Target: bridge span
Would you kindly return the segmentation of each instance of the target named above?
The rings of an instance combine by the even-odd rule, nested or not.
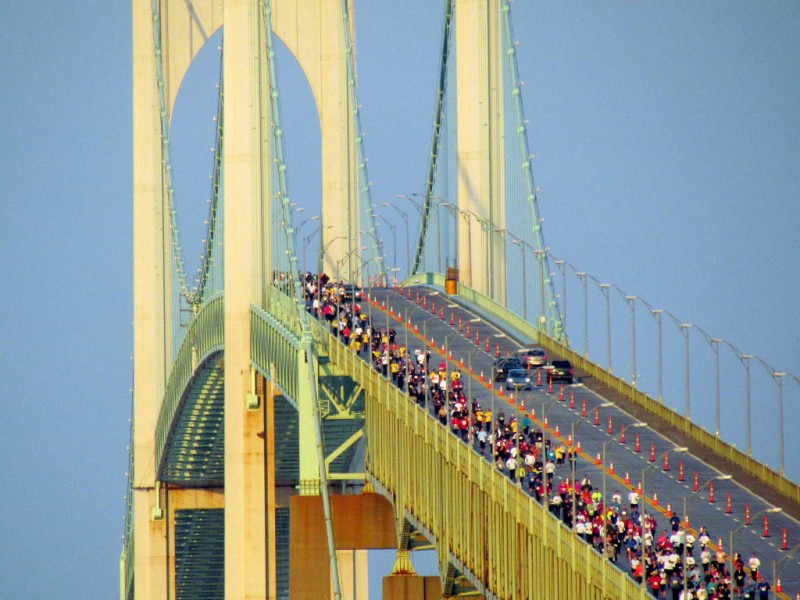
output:
[[[496,415],[502,407],[507,416],[528,414],[536,427],[563,444],[580,443],[581,451],[575,468],[578,480],[587,475],[596,487],[602,485],[608,498],[620,490],[626,503],[628,489],[644,485],[645,510],[658,519],[658,530],[669,529],[669,510],[680,516],[695,532],[702,525],[710,532],[712,547],[732,558],[734,551],[747,560],[754,551],[762,562],[762,571],[775,589],[778,578],[784,594],[778,597],[793,597],[800,589],[800,565],[795,555],[800,539],[797,504],[790,485],[771,486],[728,454],[714,450],[665,417],[642,406],[589,372],[578,369],[574,385],[548,387],[546,382],[530,391],[518,391],[512,396],[491,378],[493,359],[514,354],[538,342],[535,332],[519,330],[461,296],[449,296],[440,288],[421,286],[393,290],[373,289],[369,299],[375,325],[396,328],[398,343],[431,350],[436,361],[445,361],[450,369],[460,369],[467,379],[468,395]]]
[[[610,499],[618,491],[626,507],[628,490],[642,486],[643,508],[658,521],[658,530],[669,529],[668,511],[674,511],[696,533],[702,525],[709,531],[712,551],[760,556],[762,571],[775,588],[780,580],[782,598],[793,598],[800,590],[800,563],[796,560],[800,531],[791,482],[768,486],[770,474],[752,473],[745,461],[733,462],[692,436],[692,430],[636,402],[632,396],[601,382],[602,373],[578,362],[573,385],[536,386],[510,395],[491,379],[493,360],[538,342],[558,357],[556,345],[519,322],[503,318],[503,311],[461,286],[455,297],[430,284],[404,288],[372,288],[362,305],[376,328],[395,328],[397,342],[410,350],[428,348],[435,363],[444,362],[448,371],[461,370],[466,394],[497,416],[501,411],[522,421],[524,414],[550,441],[580,449],[572,471],[569,465],[556,467],[555,479],[588,479]],[[629,576],[630,564],[624,556],[614,566],[542,504],[534,501],[526,485],[499,469],[471,438],[464,441],[333,335],[322,321],[312,321],[312,332],[320,357],[320,405],[327,404],[323,430],[326,472],[330,491],[351,494],[365,479],[391,503],[398,537],[383,537],[379,547],[394,547],[403,552],[433,544],[439,554],[441,592],[446,596],[478,594],[488,598],[638,598],[646,591]],[[202,593],[224,589],[224,526],[225,499],[222,329],[220,325],[224,298],[218,297],[199,313],[174,366],[157,430],[158,481],[162,482],[174,521],[167,558],[173,563],[175,598],[213,597]],[[253,308],[253,360],[265,386],[277,389],[265,418],[279,423],[273,442],[274,472],[270,480],[279,492],[273,504],[276,589],[288,592],[294,567],[292,496],[303,491],[300,463],[310,444],[299,431],[301,400],[307,393],[297,375],[302,355],[288,300],[266,312]],[[123,597],[133,597],[133,563],[123,563]],[[344,390],[339,399],[322,400],[334,386]],[[344,526],[356,527],[351,517]]]

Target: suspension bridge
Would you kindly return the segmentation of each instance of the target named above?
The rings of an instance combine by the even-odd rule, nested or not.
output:
[[[324,273],[350,290],[375,328],[393,328],[406,349],[423,348],[465,378],[470,399],[520,417],[555,442],[580,446],[574,469],[603,484],[604,496],[639,485],[644,509],[666,524],[672,512],[680,514],[688,529],[704,524],[712,533],[711,547],[729,560],[734,552],[760,555],[763,572],[782,599],[799,595],[800,490],[785,460],[784,397],[793,398],[800,380],[671,313],[596,277],[552,253],[544,238],[514,43],[513,11],[509,0],[444,1],[430,167],[421,193],[390,202],[408,230],[410,209],[417,212],[420,224],[406,277],[398,277],[396,249],[388,260],[369,180],[357,85],[353,1],[308,0],[134,1],[134,407],[124,543],[120,563],[120,598],[364,598],[369,549],[395,549],[396,567],[384,580],[384,598],[479,596],[490,598],[639,598],[650,592],[624,569],[611,562],[475,448],[472,438],[462,439],[333,333],[314,311],[302,271]],[[206,40],[224,27],[207,230],[196,270],[183,249],[172,171],[171,120],[180,83]],[[322,165],[319,216],[303,218],[290,190],[281,97],[275,58],[278,38],[295,57],[309,83],[319,112]],[[576,382],[553,388],[544,384],[511,396],[494,382],[494,360],[534,345],[573,363]],[[408,553],[419,548],[436,549],[439,577],[416,576]],[[605,354],[590,353],[590,322],[605,322]],[[297,233],[310,218],[320,221],[311,263],[306,259],[310,239]],[[763,406],[774,416],[773,436],[752,435],[763,427]],[[620,344],[631,351],[625,368],[611,360]],[[641,364],[643,340],[655,349],[653,364]],[[567,312],[567,294],[582,301],[578,316]],[[701,414],[693,400],[711,397],[713,409]],[[710,367],[692,371],[699,355]]]

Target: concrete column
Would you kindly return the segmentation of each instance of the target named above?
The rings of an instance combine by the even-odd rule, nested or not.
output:
[[[263,434],[263,403],[255,410],[249,406],[256,392],[250,357],[251,335],[250,319],[251,305],[259,299],[265,282],[259,277],[258,264],[272,264],[262,256],[264,247],[262,235],[270,235],[261,226],[264,204],[269,205],[269,193],[264,197],[270,158],[262,155],[262,122],[263,25],[258,0],[224,0],[225,42],[224,59],[225,185],[224,226],[225,252],[225,595],[228,600],[266,598],[266,491],[264,446],[259,434]]]
[[[504,137],[502,25],[499,0],[459,0],[455,14],[456,24],[456,45],[458,204],[461,211],[471,211],[469,218],[459,218],[459,240],[458,263],[461,281],[503,304],[507,301],[503,237],[494,230],[506,228],[505,202]],[[485,248],[485,252],[478,253],[470,251],[472,246]],[[479,220],[489,223],[483,226]]]
[[[397,547],[397,537],[392,507],[386,499],[375,493],[363,493],[358,495],[333,495],[331,499],[337,554],[343,588],[357,591],[365,589],[367,574],[366,554],[341,552],[347,551]],[[293,496],[290,500],[290,597],[294,600],[320,600],[332,597],[327,542],[321,496]],[[309,578],[308,573],[313,573],[315,577]]]
[[[152,509],[157,506],[155,451],[154,432],[169,366],[167,358],[170,344],[170,297],[169,232],[165,228],[165,215],[162,182],[160,116],[156,78],[152,12],[150,2],[133,2],[133,187],[134,223],[134,398],[133,419],[135,424],[133,445],[134,461],[133,481],[135,564],[135,587],[137,595],[155,600],[168,597],[165,521],[151,521]]]

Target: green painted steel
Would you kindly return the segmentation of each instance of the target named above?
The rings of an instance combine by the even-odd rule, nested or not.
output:
[[[160,481],[188,486],[221,486],[224,482],[224,375],[222,353],[218,351],[197,368],[188,386],[176,415],[176,420],[166,445],[163,464],[159,470]]]
[[[161,407],[155,433],[156,443],[156,463],[160,471],[163,467],[165,450],[176,425],[176,416],[197,368],[214,353],[219,352],[223,349],[224,337],[224,299],[221,295],[213,298],[198,311],[191,323],[181,346],[178,352],[169,377]]]
[[[297,407],[299,376],[298,372],[300,347],[300,337],[284,325],[274,316],[259,308],[253,307],[251,314],[251,357],[254,367],[260,371],[263,375],[273,381],[283,394]]]
[[[224,596],[224,509],[219,509],[176,510],[174,530],[175,560],[175,580],[176,600],[215,600]]]

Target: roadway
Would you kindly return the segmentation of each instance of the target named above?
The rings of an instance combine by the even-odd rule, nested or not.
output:
[[[572,432],[582,448],[576,471],[578,481],[586,474],[594,486],[602,490],[604,479],[608,497],[619,490],[626,505],[628,490],[643,481],[647,502],[646,511],[657,516],[658,530],[669,529],[667,506],[682,517],[687,513],[693,530],[705,525],[716,548],[720,543],[725,552],[729,552],[732,538],[734,550],[741,554],[746,564],[751,552],[756,552],[762,563],[762,572],[775,589],[775,574],[781,581],[785,598],[794,598],[800,591],[800,563],[796,554],[800,546],[800,522],[786,512],[767,513],[777,506],[741,484],[737,479],[716,479],[728,475],[689,452],[675,452],[678,446],[653,427],[633,427],[639,420],[616,403],[590,388],[593,383],[576,372],[575,384],[564,386],[564,399],[560,401],[561,386],[557,383],[550,392],[544,377],[542,386],[529,391],[515,392],[513,405],[508,392],[499,393],[500,384],[492,382],[492,366],[498,352],[504,357],[532,344],[520,334],[492,323],[476,310],[432,288],[414,287],[408,299],[408,290],[376,289],[368,290],[374,301],[364,306],[376,327],[395,327],[397,343],[406,346],[411,353],[426,344],[431,348],[433,365],[447,359],[451,369],[461,365],[468,397],[477,399],[483,407],[491,408],[494,416],[502,406],[508,418],[514,413],[521,419],[520,408],[523,402],[527,413],[535,412],[534,426],[541,427],[544,416],[548,422],[547,435],[567,443]],[[555,476],[569,476],[568,467],[560,467]],[[763,537],[765,515],[768,519],[769,537]],[[749,505],[751,524],[745,525],[745,509]],[[784,528],[786,532],[788,550],[782,550]],[[664,456],[669,453],[669,471],[665,470]],[[624,443],[619,441],[623,424],[626,430]],[[709,494],[713,484],[715,502],[711,504]],[[598,455],[602,459],[605,446],[606,461],[598,465]],[[640,451],[636,453],[635,442],[638,433]],[[680,481],[680,462],[683,466],[684,481]],[[626,474],[630,475],[631,485],[625,485]],[[699,563],[699,543],[694,554]],[[595,425],[596,412],[599,416],[599,425]],[[786,511],[797,508],[786,504]],[[698,489],[695,493],[695,473]]]

